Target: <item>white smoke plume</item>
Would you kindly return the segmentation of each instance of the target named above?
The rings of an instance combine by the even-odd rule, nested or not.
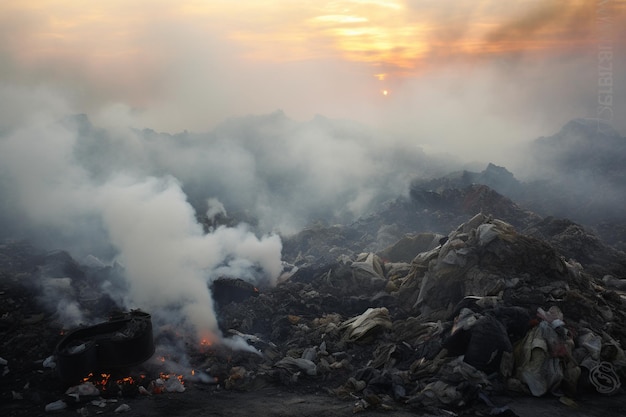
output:
[[[275,235],[258,238],[243,226],[233,228],[221,227],[206,235],[195,219],[194,213],[178,183],[173,177],[157,178],[150,177],[140,182],[127,178],[122,178],[102,186],[99,203],[111,241],[120,251],[120,259],[127,273],[129,285],[128,302],[149,310],[156,316],[173,315],[169,321],[191,323],[203,338],[209,333],[214,334],[218,331],[211,297],[208,287],[209,281],[219,274],[236,277],[259,279],[249,271],[258,266],[269,284],[274,284],[282,268],[280,255],[282,247],[279,237]]]
[[[207,198],[207,205],[208,207],[206,213],[207,219],[213,222],[218,215],[226,216],[227,214],[226,210],[223,204],[216,198]]]
[[[140,308],[151,313],[158,322],[191,328],[198,337],[220,337],[209,287],[210,281],[220,275],[246,279],[255,283],[274,284],[281,271],[281,239],[275,235],[257,236],[244,225],[231,228],[221,226],[207,234],[198,222],[179,181],[171,175],[152,176],[144,175],[132,166],[99,177],[75,159],[86,137],[73,123],[61,122],[58,115],[43,112],[34,114],[13,125],[5,124],[0,131],[0,188],[3,203],[0,208],[3,233],[11,232],[15,236],[34,239],[45,246],[68,249],[80,257],[95,250],[97,257],[110,256],[105,262],[119,262],[123,268],[127,292],[118,296],[128,308]],[[74,323],[83,319],[75,304],[65,302],[57,308],[60,318]]]

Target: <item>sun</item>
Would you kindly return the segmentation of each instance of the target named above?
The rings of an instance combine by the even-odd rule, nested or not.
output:
[[[382,90],[382,92],[381,92],[383,96],[387,96],[389,95],[389,91],[385,89],[386,90]]]

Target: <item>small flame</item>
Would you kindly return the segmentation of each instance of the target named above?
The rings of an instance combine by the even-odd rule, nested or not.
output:
[[[119,379],[115,382],[120,385],[124,384],[131,385],[135,383],[135,381],[133,377],[129,376],[128,377],[124,377],[120,379]]]
[[[198,344],[199,344],[198,348],[200,352],[205,353],[211,349],[215,344],[216,339],[214,335],[210,333],[203,333],[205,334],[198,335]]]
[[[170,379],[170,378],[174,378],[178,379],[184,386],[184,376],[179,374],[169,374],[161,372],[159,375],[159,378],[164,381],[166,381]]]

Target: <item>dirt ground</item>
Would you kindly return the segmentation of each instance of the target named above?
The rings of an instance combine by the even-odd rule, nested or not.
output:
[[[158,416],[173,415],[195,417],[212,416],[238,417],[254,415],[276,417],[299,416],[306,417],[329,416],[336,417],[356,414],[366,416],[406,417],[419,415],[426,416],[490,416],[491,408],[479,405],[468,410],[451,413],[441,410],[417,410],[397,408],[392,410],[373,409],[355,413],[355,401],[345,401],[322,394],[301,394],[272,389],[267,389],[262,391],[242,393],[224,391],[208,394],[200,390],[176,395],[171,394],[151,399],[140,399],[130,405],[133,409],[125,415],[130,416]],[[592,397],[578,402],[577,409],[564,405],[555,397],[538,398],[521,397],[515,398],[499,398],[497,405],[502,406],[507,405],[514,414],[520,417],[554,416],[559,417],[609,417],[626,415],[626,408],[623,397]],[[509,412],[500,415],[514,415]]]
[[[392,410],[372,409],[355,413],[355,401],[345,401],[322,394],[301,394],[272,389],[256,392],[241,393],[222,391],[207,395],[201,391],[189,392],[178,395],[169,395],[158,398],[138,400],[131,411],[125,415],[132,416],[159,416],[164,415],[195,416],[199,417],[210,416],[240,417],[253,415],[277,417],[298,416],[307,417],[328,416],[335,417],[352,415],[397,417],[420,416],[489,416],[492,408],[482,405],[477,405],[464,411],[460,410],[451,413],[443,410],[418,410],[398,408]],[[534,398],[528,397],[493,399],[498,406],[507,406],[514,414],[503,412],[502,416],[537,417],[547,416],[564,417],[609,417],[626,415],[626,408],[623,397],[603,397],[595,396],[578,402],[576,408],[562,404],[557,397]]]
[[[577,400],[575,405],[562,404],[557,397],[549,396],[538,398],[524,396],[491,398],[492,402],[500,408],[500,414],[492,414],[493,409],[479,401],[462,410],[412,409],[399,404],[393,409],[374,408],[365,410],[355,408],[356,400],[343,400],[328,395],[322,392],[306,393],[302,389],[295,391],[280,387],[269,387],[255,391],[242,392],[218,389],[214,386],[198,384],[188,386],[186,391],[181,393],[168,393],[146,397],[125,398],[106,403],[102,408],[89,403],[75,404],[61,411],[45,413],[45,405],[22,401],[7,402],[0,407],[0,415],[8,417],[53,415],[58,417],[122,415],[128,417],[177,416],[184,417],[201,417],[218,416],[231,417],[258,416],[279,417],[298,416],[307,417],[328,416],[333,417],[357,415],[376,417],[443,416],[484,416],[497,415],[511,417],[540,417],[544,416],[567,417],[609,417],[626,415],[625,395],[607,396],[596,395]],[[121,404],[127,404],[131,409],[121,413],[114,412]]]

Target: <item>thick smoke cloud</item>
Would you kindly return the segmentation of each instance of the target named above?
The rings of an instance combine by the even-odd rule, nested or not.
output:
[[[227,120],[210,132],[170,134],[132,128],[126,124],[134,119],[123,105],[106,109],[96,117],[103,124],[98,126],[85,115],[73,115],[61,96],[50,90],[34,91],[14,89],[3,90],[3,98],[16,98],[18,119],[5,120],[0,132],[1,207],[0,214],[2,238],[26,238],[46,248],[69,250],[75,258],[90,264],[101,262],[120,266],[124,282],[107,282],[102,289],[129,308],[141,308],[151,312],[158,322],[194,329],[200,338],[219,335],[209,284],[220,276],[239,278],[261,285],[274,285],[281,272],[281,240],[275,232],[292,233],[315,221],[350,221],[376,207],[381,202],[407,192],[409,181],[417,175],[440,172],[442,159],[430,159],[417,147],[407,148],[395,139],[352,122],[331,120],[318,116],[308,122],[294,122],[282,112]],[[56,311],[71,324],[83,319],[70,297],[61,297]],[[57,103],[58,111],[49,111],[49,103]]]
[[[119,286],[124,292],[115,295],[122,298],[127,308],[140,308],[150,311],[158,322],[185,326],[197,332],[198,336],[215,338],[219,333],[209,289],[210,281],[220,276],[239,278],[272,286],[281,272],[281,240],[276,234],[259,237],[243,225],[235,227],[219,227],[206,234],[196,219],[196,215],[178,181],[166,172],[159,176],[146,175],[147,169],[134,169],[131,163],[125,173],[123,163],[104,172],[80,160],[81,145],[87,139],[74,118],[59,120],[55,114],[32,114],[19,123],[3,127],[0,137],[0,163],[3,181],[0,187],[3,203],[1,217],[3,238],[27,238],[50,248],[70,249],[77,256],[83,257],[92,252],[101,257],[110,256],[105,262],[117,261],[122,265],[126,285]],[[60,318],[72,325],[82,317],[71,297],[64,296],[72,290],[70,278],[42,276],[40,285],[48,296],[59,300],[57,311]],[[94,160],[98,160],[98,149],[92,149]],[[107,290],[115,292],[115,286],[109,286]],[[127,149],[115,149],[123,153]]]
[[[133,120],[129,113],[102,123],[106,129],[94,126],[86,117],[75,117],[65,123],[81,133],[81,138],[76,148],[77,161],[93,180],[103,182],[120,172],[152,176],[171,175],[178,179],[197,213],[206,213],[209,218],[227,213],[230,217],[249,222],[261,232],[292,233],[317,220],[328,222],[350,221],[374,208],[383,201],[407,193],[409,180],[416,176],[445,172],[442,158],[429,157],[415,144],[409,145],[401,138],[353,122],[332,120],[319,115],[306,122],[296,122],[280,110],[269,114],[228,119],[209,132],[169,134],[150,130],[120,129],[120,120]]]
[[[218,330],[211,297],[206,285],[210,280],[220,275],[242,278],[257,282],[265,277],[267,284],[273,284],[281,271],[281,242],[277,235],[268,236],[258,239],[242,226],[235,228],[221,227],[206,235],[195,219],[194,213],[175,178],[167,177],[162,179],[148,178],[138,183],[136,179],[126,178],[112,181],[102,187],[98,203],[102,210],[105,227],[109,233],[112,244],[120,250],[120,260],[124,266],[129,280],[128,304],[134,303],[148,309],[157,315],[182,313],[182,317],[201,331],[214,333]],[[257,277],[252,273],[257,266],[261,272]]]

